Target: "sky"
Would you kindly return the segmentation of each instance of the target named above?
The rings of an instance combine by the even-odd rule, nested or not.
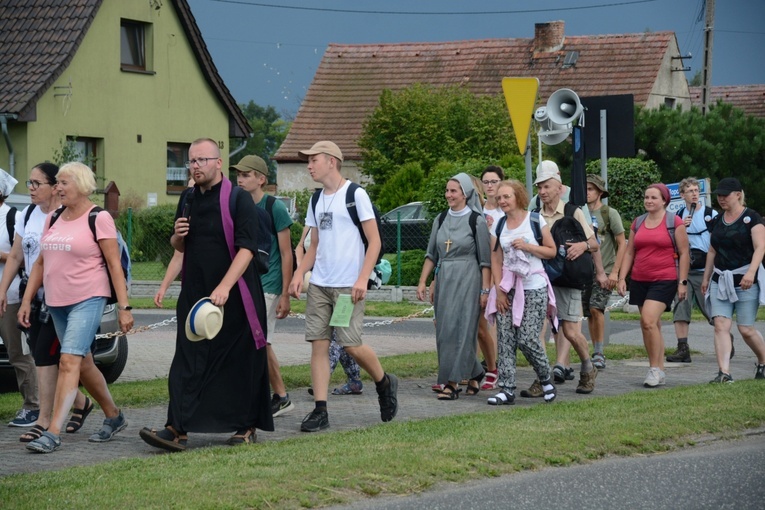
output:
[[[670,30],[675,32],[682,55],[692,54],[684,61],[689,81],[703,66],[705,32],[704,0],[538,0],[525,2],[505,0],[188,0],[206,43],[220,74],[238,103],[246,103],[251,100],[262,106],[273,106],[285,119],[294,117],[329,43],[355,44],[447,41],[500,38],[534,38],[534,23],[564,20],[566,35],[620,34]],[[765,0],[716,0],[713,29],[712,85],[764,84],[765,76],[762,53],[765,46]]]

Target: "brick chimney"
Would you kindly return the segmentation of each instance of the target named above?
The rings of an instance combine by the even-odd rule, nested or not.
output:
[[[564,32],[565,22],[561,20],[544,23],[535,23],[534,49],[534,53],[549,52],[559,51],[563,47],[564,39]]]

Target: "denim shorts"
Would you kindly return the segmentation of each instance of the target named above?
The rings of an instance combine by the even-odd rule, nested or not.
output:
[[[711,304],[709,312],[712,319],[719,316],[731,319],[735,310],[737,323],[741,326],[750,326],[754,325],[759,305],[759,286],[756,282],[747,290],[743,290],[737,286],[735,290],[739,300],[735,303],[717,298],[718,286],[718,282],[710,281],[710,294]]]
[[[57,307],[49,306],[50,314],[55,326],[56,332],[61,345],[61,353],[85,357],[90,351],[101,321],[106,302],[106,297],[93,297],[72,305]]]

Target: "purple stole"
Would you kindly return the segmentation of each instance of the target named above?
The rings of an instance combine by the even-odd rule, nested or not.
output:
[[[236,252],[234,242],[234,224],[230,210],[230,197],[232,190],[232,184],[226,176],[223,176],[221,185],[220,198],[220,207],[224,233],[232,260],[235,258]],[[265,347],[267,343],[258,318],[253,298],[243,276],[237,282],[242,298],[245,311],[252,333],[255,344],[257,349]]]

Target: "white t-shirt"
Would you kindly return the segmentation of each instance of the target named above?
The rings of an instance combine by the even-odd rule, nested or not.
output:
[[[39,206],[35,206],[25,226],[24,219],[30,205],[22,211],[15,227],[16,234],[22,238],[22,250],[24,261],[24,267],[27,274],[31,271],[32,266],[37,259],[40,253],[40,241],[47,214],[42,212]],[[38,297],[42,299],[44,292],[42,286],[38,292]]]
[[[527,212],[526,217],[518,228],[510,230],[505,223],[500,235],[500,244],[503,251],[509,248],[515,239],[522,238],[528,243],[539,246],[531,227],[530,218],[530,213]],[[539,274],[530,274],[523,279],[524,290],[531,290],[545,288],[546,282],[543,276]],[[541,259],[527,252],[524,252],[530,263],[530,273],[544,270]],[[540,213],[539,217],[541,229],[548,224]],[[491,235],[496,238],[496,229],[497,223],[495,222],[491,228]]]
[[[305,225],[317,229],[318,244],[315,263],[309,283],[324,287],[351,287],[359,279],[365,256],[365,250],[357,227],[353,222],[347,210],[345,199],[350,180],[333,194],[327,195],[322,191],[318,199],[315,213],[310,202],[308,208]],[[359,219],[362,223],[375,218],[371,201],[365,190],[358,188],[354,196]]]
[[[7,226],[7,216],[10,211],[10,206],[4,203],[0,208],[0,252],[9,253],[11,250],[13,239],[9,237]],[[20,279],[17,274],[14,278],[6,294],[8,304],[16,304],[20,302],[19,289]],[[23,220],[23,216],[16,210],[16,224]],[[5,263],[0,263],[0,279],[5,269]]]
[[[505,216],[505,213],[498,207],[495,209],[488,209],[484,207],[483,209],[484,215],[487,219],[487,223],[490,215],[493,219],[492,225],[496,224],[500,218]],[[491,232],[491,226],[490,229]]]

